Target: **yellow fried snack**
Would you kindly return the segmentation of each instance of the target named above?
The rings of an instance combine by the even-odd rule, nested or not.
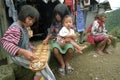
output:
[[[49,58],[49,45],[43,45],[41,44],[36,47],[36,51],[34,53],[37,57],[38,58],[30,62],[30,66],[29,66],[31,70],[36,71],[37,71],[41,70],[45,68]]]

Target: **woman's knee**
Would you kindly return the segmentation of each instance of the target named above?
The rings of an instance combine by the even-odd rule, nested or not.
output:
[[[54,48],[53,51],[54,54],[59,54],[59,52],[58,48]]]
[[[110,40],[112,39],[108,39],[107,44],[110,45],[112,41]]]
[[[106,37],[105,36],[104,41],[108,41],[108,39],[110,38]]]
[[[69,48],[67,52],[69,53],[73,53],[73,49]]]

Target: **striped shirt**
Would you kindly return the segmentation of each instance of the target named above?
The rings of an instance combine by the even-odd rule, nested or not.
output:
[[[8,29],[5,33],[3,37],[3,38],[0,39],[0,42],[5,50],[9,53],[11,53],[11,55],[16,55],[16,54],[20,48],[18,45],[19,42],[21,37],[21,32],[19,28],[15,26],[9,28]]]

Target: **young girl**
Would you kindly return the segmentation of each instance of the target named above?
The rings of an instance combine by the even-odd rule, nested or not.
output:
[[[54,55],[56,59],[58,62],[59,66],[57,70],[60,76],[61,74],[63,77],[66,73],[68,74],[72,72],[73,70],[72,66],[70,64],[70,59],[73,53],[74,49],[73,45],[69,43],[67,44],[63,47],[62,47],[55,41],[51,41],[51,51]],[[47,44],[49,39],[54,35],[55,37],[54,38],[56,37],[59,32],[59,31],[62,27],[62,21],[64,16],[69,14],[69,12],[68,7],[64,4],[58,4],[54,9],[54,14],[55,14],[53,18],[54,18],[54,20],[52,24],[51,23],[50,32],[49,31],[48,35],[45,39],[44,41],[43,39],[43,44]]]
[[[63,20],[63,26],[59,33],[57,38],[57,42],[62,46],[63,46],[67,43],[71,43],[75,48],[77,52],[82,53],[82,50],[86,48],[87,46],[86,45],[82,47],[79,46],[74,40],[80,36],[78,35],[76,35],[74,31],[71,27],[73,26],[73,21],[71,16],[67,15],[66,15]]]
[[[10,53],[10,56],[14,63],[18,64],[19,65],[29,69],[30,61],[34,60],[35,58],[36,60],[36,57],[32,51],[33,50],[29,42],[29,38],[27,28],[28,27],[32,26],[35,22],[36,21],[39,19],[39,12],[33,7],[29,5],[25,5],[21,8],[21,12],[20,10],[18,17],[18,21],[13,23],[8,29],[4,35],[3,38],[0,39],[0,42],[5,50],[9,53]],[[48,65],[47,65],[45,69],[41,71],[36,72],[35,77],[34,75],[34,80],[40,80],[41,76],[43,76],[45,80],[56,80],[53,74]]]
[[[111,53],[107,51],[107,49],[110,45],[112,41],[113,37],[107,34],[107,30],[105,28],[105,24],[104,24],[106,20],[106,14],[104,13],[100,13],[102,14],[98,14],[96,17],[95,21],[93,22],[91,32],[93,36],[95,43],[99,43],[97,48],[96,51],[98,54],[102,54],[105,53],[109,54]]]
[[[53,20],[49,30],[48,33],[47,37],[44,39],[42,43],[46,45],[48,42],[50,38],[52,38],[56,37],[56,36],[62,27],[62,24],[61,24],[64,16],[69,14],[69,12],[68,7],[64,4],[59,3],[59,4],[56,5],[53,12],[54,12],[53,15]]]
[[[46,43],[47,45],[50,38],[54,38],[62,27],[61,24],[61,16],[57,11],[55,14],[55,19],[54,19],[52,24],[51,25],[49,30],[48,33],[47,37],[44,39],[42,43],[46,45]]]

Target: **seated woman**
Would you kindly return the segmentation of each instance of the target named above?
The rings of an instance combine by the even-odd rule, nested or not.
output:
[[[106,14],[104,13],[100,13],[102,14],[98,14],[96,17],[96,18],[91,26],[93,26],[91,28],[91,32],[93,36],[94,42],[97,43],[98,43],[98,47],[97,47],[96,51],[98,54],[102,54],[105,53],[110,54],[109,50],[108,52],[107,49],[110,45],[112,41],[113,37],[112,36],[107,34],[107,30],[105,28],[105,24],[104,24],[106,20]]]
[[[73,69],[70,65],[69,61],[74,50],[74,46],[73,48],[72,44],[67,44],[63,47],[60,46],[57,42],[51,41],[52,50],[56,58],[60,65],[58,69],[58,73],[61,75],[65,75],[65,71],[67,71],[67,73],[71,73],[73,70]],[[62,27],[61,22],[62,24],[62,20],[64,16],[69,14],[69,11],[67,6],[63,4],[58,4],[55,8],[54,13],[55,13],[53,22],[50,28],[50,31],[45,39],[44,41],[43,39],[43,44],[47,44],[49,39],[54,35],[54,38],[58,33],[59,31]],[[61,10],[59,9],[57,9],[57,7],[60,8],[61,6]]]

